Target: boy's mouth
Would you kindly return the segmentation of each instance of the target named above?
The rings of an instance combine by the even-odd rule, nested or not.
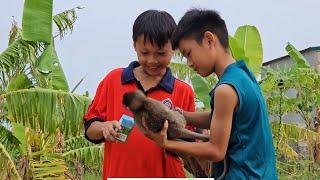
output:
[[[153,70],[157,70],[161,68],[157,66],[155,67],[149,67],[149,69]]]

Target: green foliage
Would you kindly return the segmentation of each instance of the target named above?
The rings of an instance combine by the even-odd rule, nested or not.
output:
[[[301,180],[317,180],[320,175],[319,171],[320,169],[319,164],[309,160],[303,160],[295,161],[297,160],[293,161],[286,161],[288,162],[277,161],[277,167],[278,175],[280,180],[294,179]]]
[[[191,79],[192,84],[195,92],[196,92],[196,97],[202,102],[203,102],[205,108],[208,109],[210,108],[210,99],[208,95],[212,87],[210,86],[208,81],[204,78],[198,75],[194,75]]]
[[[91,143],[85,139],[83,135],[79,135],[81,136],[72,137],[65,141],[63,147],[63,151],[64,149],[62,156],[68,161],[73,161],[78,160],[82,162],[92,169],[95,169],[100,170],[101,166],[102,166],[103,152],[103,145],[98,145]]]
[[[262,44],[259,32],[255,26],[245,25],[238,28],[233,38],[229,37],[230,48],[235,59],[239,60],[240,59],[244,60],[248,66],[254,73],[256,76],[260,76],[263,58],[263,53]]]
[[[0,148],[1,169],[0,170],[0,179],[18,179],[19,176],[23,179],[62,179],[69,178],[74,179],[68,166],[73,163],[75,159],[83,162],[86,167],[89,165],[98,165],[94,161],[101,162],[102,156],[102,147],[88,143],[84,144],[84,138],[70,138],[77,137],[83,133],[83,128],[82,119],[91,101],[88,97],[80,96],[65,92],[70,90],[54,47],[54,38],[58,36],[61,38],[69,32],[72,32],[74,24],[77,18],[75,10],[80,8],[69,9],[52,17],[52,0],[47,1],[31,0],[25,0],[22,25],[22,29],[20,29],[14,20],[9,36],[9,47],[0,54],[0,80],[1,92],[0,100],[1,104],[0,115],[0,138],[1,148],[3,143],[5,149]],[[53,37],[52,30],[52,21],[56,24],[58,30],[57,34]],[[9,125],[10,129],[3,128],[7,121],[10,121]],[[64,145],[64,139],[68,140]],[[18,170],[20,175],[16,176]],[[97,167],[100,171],[101,166]]]
[[[83,9],[80,7],[75,7],[77,8],[70,9],[65,11],[58,14],[53,17],[53,21],[54,21],[59,31],[58,32],[58,36],[60,36],[60,38],[63,38],[69,31],[72,32],[74,25],[75,21],[77,20],[76,9]]]
[[[12,132],[5,127],[1,125],[0,126],[0,144],[2,144],[6,150],[10,155],[12,157],[17,153],[21,143],[18,138],[15,137]]]
[[[47,43],[51,43],[52,39],[52,18],[53,0],[25,0],[24,5],[23,15],[22,26],[22,36],[24,40],[31,41],[38,41]]]
[[[6,150],[4,146],[0,143],[0,157],[1,161],[0,162],[0,179],[15,179],[19,180],[21,179],[14,163],[10,157],[9,153]]]
[[[53,45],[53,43],[49,44],[51,45],[47,45],[43,53],[39,58],[37,62],[36,68],[41,72],[41,74],[47,83],[47,87],[58,90],[68,91],[69,87],[64,73],[60,63]]]
[[[28,75],[22,74],[17,74],[16,76],[11,78],[9,82],[8,89],[8,91],[13,91],[21,89],[27,89],[31,87],[32,87],[32,83],[30,79],[26,76]]]
[[[65,136],[76,136],[82,134],[82,126],[83,117],[91,101],[90,99],[85,97],[65,92],[47,89],[33,88],[34,89],[29,89],[10,92],[3,95],[6,99],[8,111],[8,116],[10,121],[22,123],[26,126],[30,126],[32,129],[39,130],[46,132],[50,134],[54,134],[58,130],[64,133]]]
[[[286,49],[286,50],[288,54],[295,62],[297,66],[297,67],[302,68],[309,68],[310,66],[308,62],[304,56],[295,48],[292,44],[288,43],[285,49]]]
[[[314,131],[314,122],[315,116],[314,109],[320,106],[319,96],[320,80],[320,76],[308,63],[301,53],[295,49],[295,47],[288,43],[286,50],[291,58],[295,61],[294,65],[290,67],[284,67],[274,70],[266,67],[265,70],[267,77],[261,81],[261,86],[265,94],[268,106],[269,114],[274,115],[277,121],[272,123],[272,127],[274,139],[274,143],[277,151],[277,167],[280,179],[315,179],[319,174],[319,166],[314,161],[314,145],[318,143],[320,135]],[[303,119],[305,123],[305,128],[297,125],[282,122],[283,116],[289,113],[295,113],[300,115]],[[302,154],[295,148],[299,142],[306,143],[306,152]]]

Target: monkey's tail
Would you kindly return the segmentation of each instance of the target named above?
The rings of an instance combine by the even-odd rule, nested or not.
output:
[[[183,129],[181,132],[181,134],[180,138],[184,138],[195,139],[193,138],[204,141],[206,142],[209,141],[209,137],[206,135],[194,132],[187,129]]]

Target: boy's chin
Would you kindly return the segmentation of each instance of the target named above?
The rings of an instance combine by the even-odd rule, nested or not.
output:
[[[163,75],[162,72],[163,74],[163,69],[159,70],[161,69],[156,69],[158,70],[150,70],[144,71],[148,74],[146,75],[153,76],[159,76]]]
[[[211,73],[198,72],[197,70],[197,75],[198,73],[201,77],[205,77],[204,78],[209,76]]]

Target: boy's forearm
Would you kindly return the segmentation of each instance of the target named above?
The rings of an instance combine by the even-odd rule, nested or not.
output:
[[[210,112],[188,112],[184,111],[183,114],[187,122],[187,124],[192,126],[204,129],[210,129]]]
[[[103,135],[101,129],[101,122],[97,121],[96,121],[92,123],[88,129],[87,128],[86,134],[90,139],[95,140],[99,140],[103,138]]]
[[[210,160],[214,162],[218,162],[224,159],[225,154],[221,153],[218,148],[209,142],[201,142],[197,143],[191,142],[186,142],[180,141],[168,140],[164,148],[170,151],[180,153],[184,155],[195,156],[201,158]]]

